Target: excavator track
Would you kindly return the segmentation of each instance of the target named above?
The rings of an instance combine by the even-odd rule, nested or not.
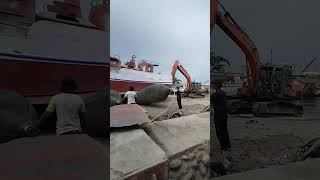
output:
[[[228,109],[230,114],[253,114],[258,117],[264,117],[285,116],[291,116],[298,117],[303,115],[303,106],[299,104],[293,102],[281,101],[251,101],[243,99],[235,99],[233,100],[228,100]]]
[[[255,116],[262,117],[282,116],[291,116],[298,117],[303,115],[303,106],[295,103],[282,101],[272,101],[268,102],[257,102],[253,103],[252,107],[252,111]]]

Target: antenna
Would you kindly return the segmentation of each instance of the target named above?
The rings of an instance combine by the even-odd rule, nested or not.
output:
[[[271,64],[273,64],[273,54],[272,47],[270,53],[271,57],[270,55],[271,59]]]

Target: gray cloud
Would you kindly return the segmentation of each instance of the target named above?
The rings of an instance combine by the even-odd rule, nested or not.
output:
[[[267,1],[263,0],[243,0],[240,2],[236,2],[232,0],[220,0],[238,22],[245,30],[255,42],[260,54],[260,58],[265,62],[270,61],[270,49],[273,48],[273,62],[278,63],[290,63],[297,71],[301,71],[303,68],[313,57],[320,56],[319,45],[320,35],[319,37],[320,27],[320,21],[317,20],[320,15],[318,8],[320,6],[320,2],[316,1],[286,0],[279,1],[277,0],[271,0]],[[217,27],[216,28],[211,43],[218,54],[224,56],[232,61],[232,69],[239,70],[239,66],[245,63],[245,57],[237,46]],[[320,61],[317,62],[307,71],[320,72]]]
[[[111,1],[111,54],[120,55],[123,61],[128,60],[134,53],[139,59],[145,59],[160,63],[159,71],[170,73],[174,60],[179,59],[190,74],[193,80],[205,82],[210,79],[209,56],[210,43],[209,24],[209,0],[202,1],[192,0],[177,0],[173,1],[169,0],[137,0],[133,1],[121,0]]]

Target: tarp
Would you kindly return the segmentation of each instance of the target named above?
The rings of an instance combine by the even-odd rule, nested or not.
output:
[[[166,100],[170,92],[170,89],[163,85],[159,84],[155,84],[137,93],[137,99],[136,97],[137,104],[144,105],[149,105],[153,103],[160,102]]]
[[[85,104],[86,108],[86,114],[85,131],[88,135],[92,136],[101,137],[106,137],[107,134],[109,134],[109,120],[108,122],[109,117],[108,113],[109,95],[107,91],[101,91],[85,98],[84,99]]]
[[[110,91],[110,105],[109,105],[110,107],[116,105],[120,104],[121,100],[121,96],[120,95],[117,91],[111,90]]]
[[[39,119],[36,111],[32,105],[22,96],[14,92],[8,91],[2,91],[4,90],[0,91],[0,143],[6,142],[16,138],[20,136],[23,131],[24,127]]]

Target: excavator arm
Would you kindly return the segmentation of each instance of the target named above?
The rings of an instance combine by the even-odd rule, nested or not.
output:
[[[216,16],[218,8],[218,4],[217,0],[211,0],[210,3],[210,32],[212,32],[216,23]]]
[[[247,72],[248,86],[249,92],[253,92],[252,91],[256,86],[259,79],[260,65],[260,60],[259,56],[258,51],[254,43],[249,37],[241,28],[232,17],[230,13],[223,7],[223,5],[216,0],[211,0],[211,8],[213,8],[213,10],[211,10],[211,32],[213,31],[213,27],[214,27],[213,23],[217,24],[240,48],[242,50],[246,57]],[[218,4],[220,5],[225,12],[224,14],[218,12],[217,8]],[[216,12],[215,16],[214,16],[213,12]]]
[[[249,90],[253,90],[257,83],[259,78],[260,66],[260,60],[257,48],[253,42],[243,30],[238,26],[229,13],[222,15],[218,12],[216,22],[219,27],[239,46],[245,55],[246,57],[247,70],[248,86]]]
[[[191,78],[189,74],[179,62],[180,61],[176,60],[173,66],[171,74],[172,74],[172,79],[174,79],[177,69],[178,70],[184,75],[187,80],[187,87],[188,89],[186,90],[191,91],[192,89],[192,82]]]

